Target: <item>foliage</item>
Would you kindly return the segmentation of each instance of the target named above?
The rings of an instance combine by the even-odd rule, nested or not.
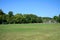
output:
[[[53,19],[54,19],[58,22],[60,23],[60,13],[59,16],[54,16]]]
[[[54,16],[53,18],[47,17],[39,17],[33,14],[23,14],[23,15],[19,13],[18,13],[14,15],[12,11],[9,11],[8,14],[5,14],[0,8],[0,24],[8,24],[6,23],[10,24],[17,23],[15,24],[21,23],[19,24],[24,23],[41,23],[46,22],[53,19],[58,22],[60,23],[60,15],[58,16]]]

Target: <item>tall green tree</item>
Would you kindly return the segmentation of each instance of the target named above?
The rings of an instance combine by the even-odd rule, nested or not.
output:
[[[60,24],[60,13],[58,17],[58,21]]]
[[[13,23],[14,19],[13,21],[14,17],[13,12],[11,11],[9,11],[7,17],[8,15],[7,20],[7,21],[9,24]]]
[[[53,19],[57,21],[58,20],[58,16],[54,16]]]
[[[6,21],[5,18],[5,14],[0,8],[0,24],[2,24]]]
[[[15,22],[18,23],[22,23],[22,18],[23,18],[22,14],[16,14],[15,17]]]

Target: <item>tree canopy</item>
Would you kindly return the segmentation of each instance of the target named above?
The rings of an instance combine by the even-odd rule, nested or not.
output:
[[[46,17],[40,17],[36,15],[32,14],[24,14],[18,13],[14,15],[13,11],[9,11],[8,14],[4,13],[0,8],[0,24],[11,24],[15,23],[15,24],[28,23],[43,23],[45,20],[45,22],[53,19],[54,20],[58,22],[59,24],[60,22],[60,14],[57,16],[52,17],[54,18]]]

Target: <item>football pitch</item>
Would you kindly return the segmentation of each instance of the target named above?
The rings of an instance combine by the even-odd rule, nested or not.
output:
[[[36,23],[38,24],[1,24],[0,27],[0,40],[60,40],[60,24],[40,24]]]

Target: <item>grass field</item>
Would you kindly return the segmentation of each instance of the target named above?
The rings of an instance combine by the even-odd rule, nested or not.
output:
[[[60,24],[6,24],[4,25],[0,25],[0,40],[60,40]]]

